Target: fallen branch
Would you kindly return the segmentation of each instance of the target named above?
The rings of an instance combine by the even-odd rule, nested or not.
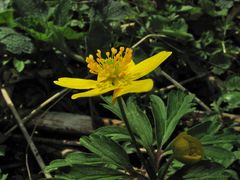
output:
[[[42,109],[46,106],[51,102],[57,98],[61,96],[70,91],[69,89],[64,89],[59,92],[58,92],[46,100],[42,103],[35,109],[30,112],[27,116],[22,119],[22,122],[25,123],[28,121],[34,116],[40,112],[41,112],[41,108]],[[17,125],[13,125],[9,130],[4,133],[4,136],[8,136],[18,127]]]
[[[6,103],[9,108],[14,116],[16,120],[18,125],[22,132],[33,154],[44,175],[46,178],[50,178],[52,177],[49,173],[45,173],[44,171],[45,167],[45,164],[36,147],[31,138],[24,125],[22,120],[19,115],[14,105],[7,92],[5,88],[2,87],[1,90],[1,92]]]

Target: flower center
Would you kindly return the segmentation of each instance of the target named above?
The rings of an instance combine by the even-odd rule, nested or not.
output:
[[[98,76],[97,80],[100,82],[106,81],[110,81],[112,85],[118,85],[119,83],[124,81],[125,72],[129,63],[132,61],[132,49],[128,48],[120,47],[119,51],[118,52],[116,48],[111,48],[111,54],[110,52],[106,52],[106,59],[102,58],[101,51],[97,49],[96,57],[97,55],[96,61],[93,56],[94,55],[88,55],[90,56],[85,59],[88,64],[89,71],[94,74],[97,74]]]

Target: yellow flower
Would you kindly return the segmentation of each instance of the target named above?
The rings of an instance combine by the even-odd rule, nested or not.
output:
[[[171,52],[164,51],[157,54],[137,64],[135,64],[132,58],[132,49],[128,48],[120,47],[119,52],[116,48],[111,48],[111,53],[106,51],[106,58],[102,58],[101,51],[97,49],[97,57],[95,60],[92,54],[86,58],[87,66],[90,72],[97,75],[97,80],[82,79],[76,78],[70,78],[66,77],[60,78],[56,81],[53,82],[60,86],[73,89],[78,89],[82,90],[86,89],[90,89],[90,90],[72,95],[72,99],[83,97],[87,97],[96,96],[106,93],[113,90],[113,101],[118,97],[128,93],[138,93],[150,91],[153,87],[153,83],[152,79],[136,80],[153,71],[155,69],[165,60],[171,55]]]
[[[191,164],[195,163],[199,161],[203,158],[203,154],[204,155],[202,146],[199,140],[196,138],[189,135],[186,132],[182,132],[177,136],[173,142],[172,146],[173,150],[173,157],[179,161],[187,164]]]

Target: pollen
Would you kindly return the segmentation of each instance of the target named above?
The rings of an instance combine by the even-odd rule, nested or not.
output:
[[[120,47],[118,51],[115,47],[111,48],[111,52],[106,52],[106,56],[104,59],[102,56],[102,52],[98,49],[96,55],[96,61],[93,56],[94,55],[88,55],[90,56],[86,58],[86,62],[88,63],[87,67],[89,68],[89,72],[98,75],[98,80],[100,81],[104,81],[109,80],[113,82],[118,82],[118,79],[120,79],[124,78],[125,72],[129,63],[132,61],[132,49],[128,48]]]

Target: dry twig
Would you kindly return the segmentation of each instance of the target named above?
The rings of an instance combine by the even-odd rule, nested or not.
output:
[[[19,115],[14,105],[7,92],[5,88],[1,88],[1,92],[6,103],[9,108],[14,116],[17,122],[17,123],[21,130],[35,158],[46,178],[51,178],[51,175],[49,173],[45,173],[44,171],[45,167],[45,164],[36,147],[31,138],[24,125],[22,120]]]
[[[22,122],[25,123],[31,119],[34,115],[38,114],[41,110],[42,109],[46,106],[51,102],[57,98],[70,91],[69,89],[65,89],[61,90],[62,91],[56,93],[52,96],[39,105],[36,109],[32,110],[27,116],[22,119]],[[5,136],[8,136],[19,126],[15,125],[14,126],[9,129],[9,130],[4,133]]]

